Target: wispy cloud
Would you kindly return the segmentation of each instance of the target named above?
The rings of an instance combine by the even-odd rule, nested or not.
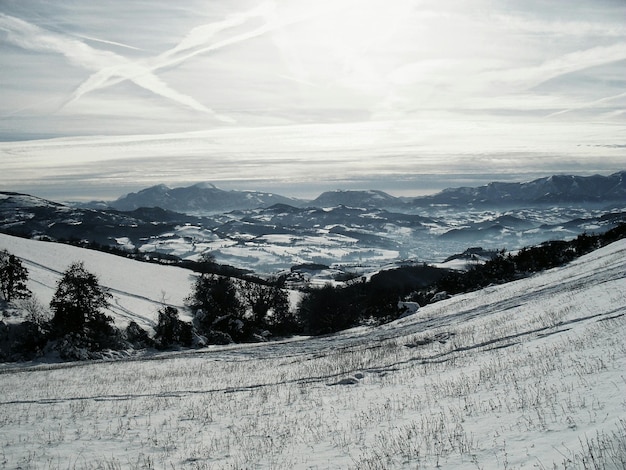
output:
[[[626,42],[622,42],[607,46],[600,46],[566,53],[554,58],[549,59],[538,65],[485,72],[482,77],[492,86],[503,85],[508,89],[512,87],[524,89],[528,89],[555,78],[563,75],[592,67],[619,61],[626,59]]]
[[[85,35],[74,34],[74,36],[90,41],[111,45],[117,46],[122,48],[134,50],[138,51],[142,50],[141,48],[126,44],[114,41],[107,40],[105,39],[101,39]]]
[[[620,99],[622,98],[626,98],[626,92],[613,95],[589,102],[584,103],[556,112],[552,113],[547,116],[548,118],[556,116],[574,111],[586,109],[592,109]],[[619,110],[611,112],[617,115],[624,113],[624,110]]]
[[[233,122],[231,119],[221,116],[189,96],[183,94],[171,88],[162,80],[153,74],[151,70],[137,61],[132,61],[118,54],[93,48],[83,42],[64,35],[49,31],[19,19],[0,13],[0,29],[6,31],[8,41],[24,49],[33,51],[58,53],[64,56],[73,64],[89,70],[97,70],[94,74],[76,90],[66,104],[70,104],[88,92],[96,89],[103,84],[112,76],[118,76],[160,96],[198,111],[210,114],[221,121]]]
[[[221,32],[243,25],[252,18],[267,16],[275,7],[274,2],[266,2],[250,10],[240,13],[231,15],[223,20],[195,27],[174,47],[153,58],[127,63],[122,67],[116,66],[102,68],[85,80],[74,93],[69,103],[76,101],[86,94],[130,80],[148,89],[154,88],[155,80],[154,72],[161,69],[175,66],[199,54],[218,50],[224,47],[253,38],[268,31],[267,25],[246,34],[241,34],[226,40],[219,41],[212,45],[206,46]],[[167,96],[194,109],[206,112],[213,112],[189,97],[183,97],[172,90],[167,90]],[[225,122],[235,122],[232,118],[215,114],[218,119]]]

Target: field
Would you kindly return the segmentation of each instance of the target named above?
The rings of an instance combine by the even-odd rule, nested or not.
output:
[[[558,268],[529,278],[456,297],[421,308],[416,314],[378,328],[362,327],[331,336],[249,345],[216,346],[200,350],[141,355],[123,360],[73,363],[0,364],[0,467],[15,469],[248,469],[383,469],[387,468],[524,469],[621,469],[626,467],[626,239]],[[64,247],[63,260],[51,253],[57,245],[38,255],[39,243],[2,236],[0,246],[30,260],[33,287],[44,300],[56,276],[76,256],[85,257],[86,266],[98,273],[123,308],[152,322],[161,291],[176,305],[188,294],[188,273]],[[127,321],[129,313],[119,309],[119,322]]]

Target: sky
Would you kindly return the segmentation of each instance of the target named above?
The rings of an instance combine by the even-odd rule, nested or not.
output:
[[[106,2],[23,0],[0,0],[0,190],[24,192],[56,200],[110,199],[159,183],[178,187],[206,180],[226,189],[270,190],[293,196],[312,197],[327,189],[381,189],[395,195],[418,195],[453,186],[474,186],[493,181],[520,181],[553,174],[608,174],[626,168],[626,3],[622,0],[584,0],[566,3],[543,0],[327,0],[221,1],[111,0]]]

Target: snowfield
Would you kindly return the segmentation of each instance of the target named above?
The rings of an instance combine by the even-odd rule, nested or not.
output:
[[[626,239],[560,267],[526,279],[456,297],[421,308],[415,314],[378,328],[362,327],[331,336],[249,345],[236,345],[142,356],[126,360],[83,363],[0,365],[0,467],[15,469],[249,469],[372,469],[399,468],[506,469],[626,468]],[[0,246],[23,258],[32,278],[31,287],[44,303],[49,299],[56,279],[71,261],[82,260],[114,292],[121,320],[131,313],[151,322],[164,290],[168,302],[179,306],[191,288],[188,271],[145,264],[65,246],[1,236]]]

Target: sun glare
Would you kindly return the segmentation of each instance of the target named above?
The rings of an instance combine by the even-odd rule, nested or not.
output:
[[[297,18],[297,21],[282,20],[292,25],[282,29],[274,35],[275,42],[287,60],[289,69],[302,81],[313,81],[327,80],[336,81],[348,87],[372,90],[380,86],[378,62],[389,44],[394,38],[395,33],[401,29],[407,17],[407,12],[412,2],[407,0],[390,2],[379,0],[339,0],[341,1],[301,2],[289,5],[280,13],[287,18]]]

